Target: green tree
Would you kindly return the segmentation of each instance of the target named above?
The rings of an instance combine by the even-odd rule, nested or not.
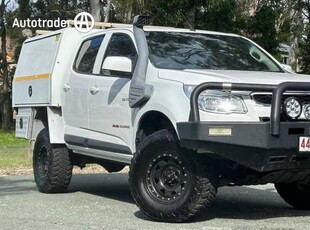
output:
[[[297,0],[295,6],[296,10],[300,13],[303,23],[303,29],[302,38],[299,42],[299,45],[300,67],[303,73],[310,74],[310,0]]]
[[[272,8],[267,5],[263,5],[249,21],[248,28],[248,34],[249,32],[251,38],[260,45],[272,54],[277,56],[278,52],[279,42],[277,38],[277,33],[275,24],[276,20],[276,17],[275,12]]]
[[[8,71],[7,54],[7,50],[6,46],[7,44],[7,34],[6,13],[6,8],[8,1],[2,0],[1,0],[0,11],[0,23],[1,45],[0,66],[0,75],[1,81],[0,90],[1,100],[0,98],[1,104],[1,111],[2,125],[2,129],[7,130],[10,128],[12,112],[10,105],[10,95],[9,76]]]
[[[194,28],[196,20],[195,15],[198,4],[199,1],[189,0],[173,0],[169,1],[163,0],[153,0],[152,4],[147,6],[153,8],[149,10],[153,19],[155,24],[167,26],[179,27]]]
[[[237,7],[237,2],[233,0],[231,1],[222,1],[224,0],[216,1],[211,0],[206,1],[196,10],[197,14],[196,21],[197,28],[205,29],[209,30],[225,32],[233,32],[238,33],[243,27],[241,22],[243,19],[239,13]]]
[[[68,19],[73,19],[75,16],[79,11],[79,7],[84,8],[86,8],[89,12],[89,5],[88,3],[87,7],[84,6],[86,5],[84,1],[72,0],[65,1],[65,0],[39,0],[35,1],[31,1],[30,3],[32,8],[32,14],[31,14],[33,18],[49,19],[52,20],[57,19],[58,17],[65,20]]]
[[[279,56],[278,46],[280,42],[287,41],[290,34],[285,30],[288,25],[289,20],[283,16],[284,9],[283,5],[286,0],[263,0],[259,1],[239,0],[188,0],[173,0],[169,1],[163,0],[153,0],[148,6],[155,24],[169,26],[211,30],[216,31],[237,33],[249,37],[275,56]]]

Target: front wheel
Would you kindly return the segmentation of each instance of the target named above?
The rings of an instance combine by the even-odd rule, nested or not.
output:
[[[214,200],[216,193],[216,188],[207,177],[201,177],[195,173],[189,162],[184,162],[181,151],[178,145],[176,138],[168,130],[161,130],[147,137],[140,146],[132,161],[129,176],[129,182],[132,195],[136,203],[144,214],[155,220],[170,222],[184,222],[192,219],[202,212]]]
[[[72,174],[72,165],[70,159],[70,155],[68,149],[65,147],[59,146],[54,146],[50,144],[49,134],[47,129],[43,129],[38,135],[35,143],[33,155],[33,168],[35,181],[38,188],[40,192],[47,193],[55,193],[64,192],[67,188],[70,182]]]
[[[297,209],[306,210],[310,210],[310,186],[296,183],[278,183],[280,184],[275,184],[275,187],[280,196],[289,204],[295,208]]]

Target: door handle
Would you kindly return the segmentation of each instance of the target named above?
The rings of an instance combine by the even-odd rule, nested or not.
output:
[[[66,83],[63,88],[64,92],[68,92],[70,89],[70,87],[68,83]]]
[[[93,95],[97,94],[99,91],[98,85],[97,87],[96,85],[90,88],[90,93]]]

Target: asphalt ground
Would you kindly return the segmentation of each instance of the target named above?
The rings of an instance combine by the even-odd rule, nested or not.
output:
[[[159,223],[151,221],[139,211],[130,194],[128,183],[128,175],[124,173],[117,173],[113,174],[94,174],[74,175],[67,193],[61,194],[43,194],[38,192],[32,176],[6,176],[0,177],[0,230],[13,229],[75,229],[107,229],[111,230],[126,229],[139,230],[152,229],[161,230],[188,229],[217,230],[244,229],[248,230],[255,229],[298,229],[303,230],[310,229],[310,211],[304,211],[294,210],[281,199],[272,185],[239,187],[225,187],[219,189],[217,199],[206,213],[195,222],[182,224]]]

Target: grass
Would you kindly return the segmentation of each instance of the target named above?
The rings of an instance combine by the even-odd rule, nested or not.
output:
[[[14,131],[5,131],[5,132],[0,130],[0,169],[16,168],[21,167],[30,167],[31,165],[31,160],[28,159],[27,153],[27,149],[28,141],[24,139],[15,138],[15,134]]]
[[[3,148],[26,148],[28,144],[28,141],[25,139],[16,138],[15,136],[15,132],[13,131],[1,131],[0,129],[0,149]]]
[[[32,162],[28,159],[27,154],[27,153],[25,150],[24,152],[20,151],[21,152],[0,152],[0,169],[16,168],[23,167],[31,167]]]

